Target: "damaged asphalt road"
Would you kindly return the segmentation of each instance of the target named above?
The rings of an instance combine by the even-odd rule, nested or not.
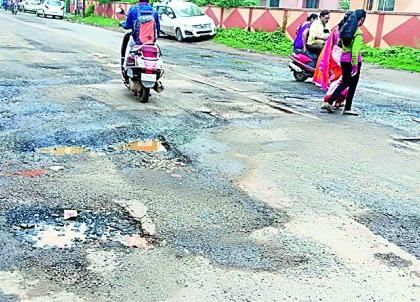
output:
[[[148,104],[140,104],[123,85],[119,77],[118,54],[122,33],[22,14],[12,17],[1,12],[0,53],[1,68],[0,81],[0,301],[319,301],[415,301],[420,294],[420,268],[419,147],[418,143],[394,140],[396,136],[418,136],[419,89],[413,88],[417,75],[377,69],[368,65],[355,103],[363,115],[357,119],[319,113],[317,109],[322,93],[309,83],[294,83],[284,61],[271,57],[229,50],[210,42],[183,44],[168,40],[161,40],[167,72],[164,77],[165,92],[153,96]],[[65,220],[64,210],[77,210],[77,216]],[[406,82],[388,80],[401,73],[406,77]],[[25,31],[14,30],[24,25]]]

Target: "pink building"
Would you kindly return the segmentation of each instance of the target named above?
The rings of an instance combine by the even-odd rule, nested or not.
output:
[[[399,12],[416,13],[420,13],[420,0],[351,0],[351,8],[354,9],[362,8],[367,10],[376,11],[390,11]]]
[[[260,0],[260,6],[271,7],[292,8],[327,9],[339,9],[339,0]]]
[[[392,11],[397,12],[420,13],[420,0],[349,0],[350,8],[355,9],[362,8],[371,11]],[[260,6],[267,7],[294,8],[325,9],[340,9],[340,0],[260,0]]]

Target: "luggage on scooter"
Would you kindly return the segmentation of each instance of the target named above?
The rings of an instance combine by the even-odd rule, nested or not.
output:
[[[138,33],[138,40],[139,44],[150,43],[152,43],[156,42],[156,26],[155,21],[152,10],[150,13],[142,13],[138,7],[138,15],[137,24],[135,25],[137,33]]]

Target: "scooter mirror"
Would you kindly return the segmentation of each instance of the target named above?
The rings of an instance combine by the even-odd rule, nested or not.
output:
[[[117,8],[115,12],[117,13],[115,14],[124,14],[125,13],[123,9],[121,8]]]

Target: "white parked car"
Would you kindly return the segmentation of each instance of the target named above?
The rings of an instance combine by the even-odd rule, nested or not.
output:
[[[56,0],[45,0],[37,7],[36,14],[38,16],[42,16],[45,18],[48,16],[54,17],[58,17],[62,20],[64,18],[65,10],[64,2]]]
[[[202,9],[195,4],[189,2],[171,1],[173,2],[161,3],[155,3],[154,6],[160,16],[160,23],[161,31],[163,34],[176,37],[178,41],[182,41],[187,38],[210,37],[216,35],[216,27],[212,19],[205,14]]]
[[[40,5],[41,1],[37,0],[26,0],[21,2],[20,3],[20,10],[24,12],[30,11],[31,12],[36,12],[38,5]]]

